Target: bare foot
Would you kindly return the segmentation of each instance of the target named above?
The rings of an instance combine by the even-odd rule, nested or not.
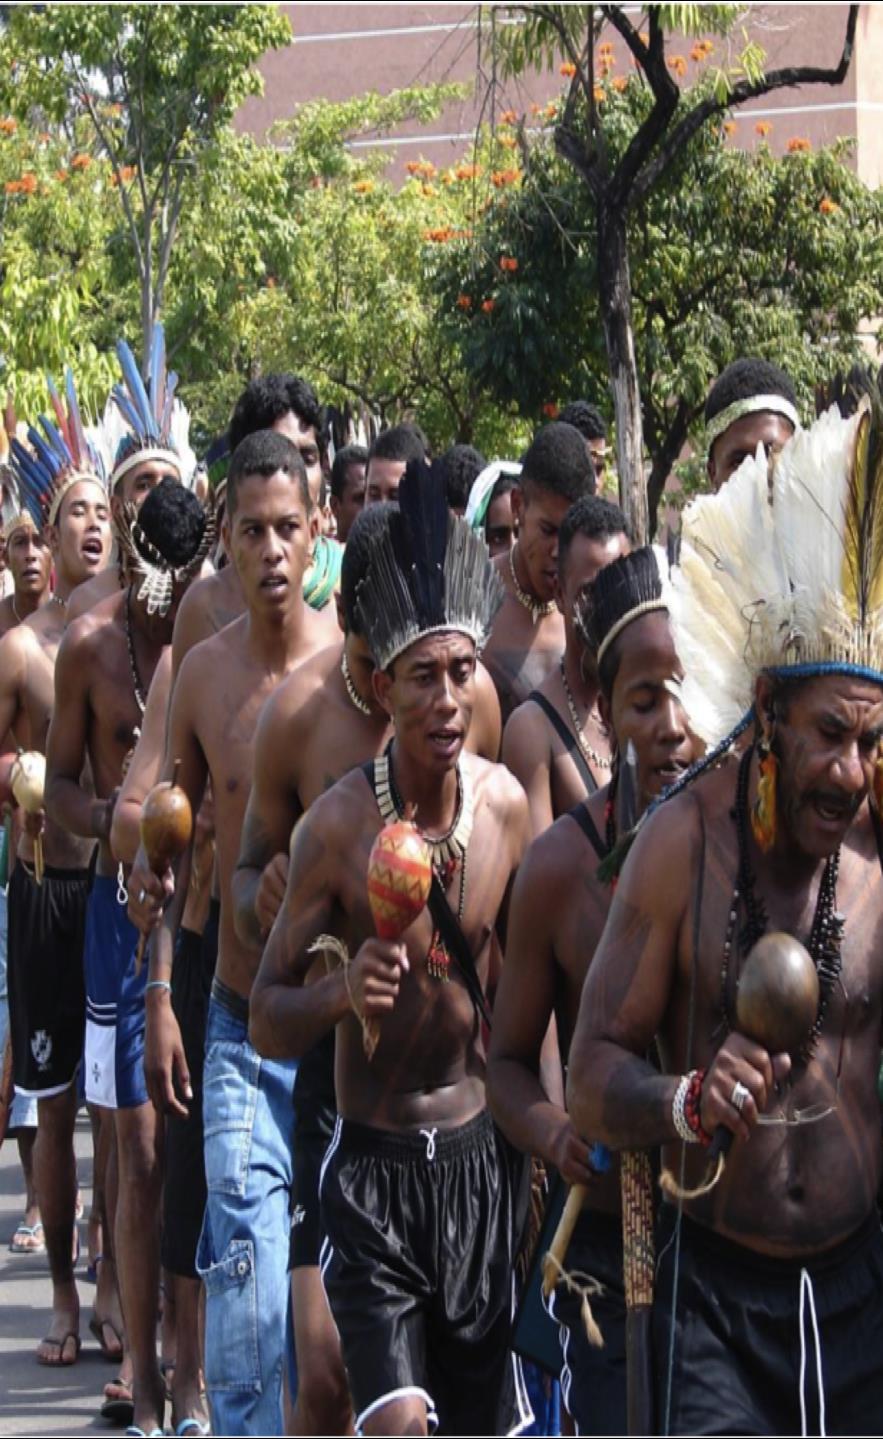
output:
[[[123,1324],[116,1279],[115,1266],[112,1259],[103,1256],[98,1264],[95,1300],[89,1328],[98,1340],[104,1358],[118,1365],[123,1358]]]
[[[172,1386],[172,1426],[176,1433],[183,1421],[192,1419],[197,1422],[192,1431],[194,1434],[199,1432],[196,1426],[202,1427],[208,1420],[208,1412],[205,1400],[205,1392],[198,1380],[188,1379],[183,1375],[179,1381],[176,1373]]]
[[[134,1426],[148,1434],[156,1430],[162,1430],[164,1425],[166,1398],[163,1385],[157,1369],[156,1383],[150,1385],[150,1392],[139,1392],[135,1395],[134,1416]]]
[[[71,1304],[60,1305],[54,1309],[50,1325],[46,1336],[37,1347],[36,1358],[38,1363],[52,1367],[72,1366],[79,1356],[81,1342],[79,1336],[79,1309],[76,1300]]]

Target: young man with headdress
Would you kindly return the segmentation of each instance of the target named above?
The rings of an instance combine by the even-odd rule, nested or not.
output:
[[[623,868],[608,922],[587,979],[570,1053],[568,1107],[575,1127],[615,1148],[663,1146],[664,1192],[678,1201],[663,1204],[654,1324],[661,1432],[702,1434],[866,1431],[883,1413],[883,1244],[876,1204],[881,1166],[878,1076],[883,995],[883,891],[879,816],[883,683],[880,421],[865,408],[859,420],[843,421],[833,411],[785,444],[769,487],[766,458],[748,460],[717,495],[695,500],[684,514],[682,555],[671,609],[676,647],[687,673],[682,696],[696,730],[712,743],[703,774],[646,821]],[[786,1054],[770,1051],[736,1029],[737,988],[748,978],[748,952],[766,934],[778,963],[772,979],[785,983],[787,938],[768,933],[787,930],[807,947],[817,977],[805,986],[809,1027]],[[751,742],[739,756],[713,767],[747,721],[737,719],[753,701]],[[720,1126],[735,1138],[727,1158],[709,1164],[707,1147]],[[762,1004],[772,1029],[782,1023],[782,1000]],[[662,1073],[642,1057],[656,1036]]]
[[[319,526],[311,543],[310,560],[304,578],[304,598],[310,610],[320,618],[328,643],[335,643],[337,626],[333,597],[338,589],[342,551],[340,544],[321,533],[322,507],[327,474],[327,437],[324,412],[311,385],[300,377],[290,374],[271,374],[252,380],[236,403],[229,427],[229,440],[231,452],[249,435],[264,429],[271,429],[286,436],[299,451],[306,471],[311,503]]]
[[[26,816],[8,894],[8,981],[15,1089],[37,1098],[39,1119],[34,1158],[36,1184],[53,1286],[53,1320],[36,1353],[41,1364],[74,1364],[80,1351],[79,1304],[71,1260],[77,1184],[73,1137],[78,1101],[77,1082],[84,1036],[83,942],[91,844],[66,832],[42,813]],[[47,538],[56,571],[53,599],[0,639],[0,732],[12,731],[24,748],[44,752],[54,701],[54,668],[64,629],[64,608],[73,588],[104,568],[111,546],[108,497],[101,458],[87,440],[69,372],[65,408],[52,390],[57,424],[41,418],[42,433],[29,429],[30,449],[14,438],[10,453],[22,502]],[[95,1304],[95,1317],[114,1312],[115,1296],[112,1274],[100,1275]],[[42,885],[36,880],[34,840],[40,833],[45,869]]]
[[[285,676],[317,651],[303,597],[303,575],[317,522],[300,453],[284,435],[266,430],[250,435],[235,450],[228,475],[224,543],[238,572],[247,607],[245,616],[188,652],[173,686],[164,768],[166,779],[180,759],[179,782],[197,813],[207,779],[211,779],[221,900],[219,952],[208,1015],[203,1090],[208,1199],[197,1263],[206,1288],[205,1375],[214,1429],[229,1434],[282,1433],[281,1388],[288,1302],[286,1247],[290,1216],[292,1092],[296,1066],[261,1061],[247,1040],[249,997],[257,959],[235,934],[231,884],[251,781],[255,730],[263,704]],[[129,879],[130,913],[144,932],[155,932],[150,948],[145,1071],[148,1091],[158,1111],[185,1114],[192,1097],[181,1035],[170,1004],[174,939],[186,901],[189,851],[161,878],[152,874],[140,850]]]
[[[540,687],[559,664],[565,647],[564,623],[556,598],[559,532],[566,512],[575,501],[596,491],[595,475],[581,436],[572,426],[553,423],[541,428],[523,459],[519,488],[512,492],[512,511],[518,530],[518,541],[510,552],[493,562],[504,586],[504,601],[483,657],[499,693],[504,724],[514,709]]]
[[[704,411],[708,477],[714,490],[719,490],[736,471],[746,457],[754,457],[759,443],[763,445],[768,458],[777,454],[800,426],[796,395],[791,380],[778,366],[760,358],[739,358],[727,366],[709,390]]]
[[[0,637],[18,625],[51,600],[51,578],[52,556],[44,533],[36,524],[30,511],[23,507],[19,513],[11,516],[3,529],[6,562],[13,581],[13,592],[0,602]],[[17,1094],[11,1102],[6,1133],[16,1138],[25,1184],[25,1211],[10,1243],[12,1253],[46,1252],[33,1178],[33,1153],[37,1124],[37,1101]],[[7,922],[7,883],[12,864],[11,847],[13,843],[12,826],[0,820],[0,989],[0,1056],[4,1058],[9,1034],[6,970]],[[15,736],[9,735],[3,750],[13,749]]]
[[[629,550],[625,518],[618,506],[595,496],[586,496],[568,509],[559,531],[558,550],[557,603],[564,622],[565,647],[557,668],[511,715],[505,727],[502,760],[523,785],[530,805],[532,834],[539,835],[556,819],[607,782],[610,772],[609,740],[598,708],[599,686],[594,656],[576,622],[576,609],[581,596],[605,566]]]
[[[98,842],[97,864],[88,906],[85,945],[86,1004],[85,1093],[88,1103],[113,1112],[120,1176],[115,1225],[117,1274],[134,1374],[135,1422],[151,1430],[163,1387],[156,1362],[155,1327],[158,1298],[158,1213],[161,1179],[155,1114],[147,1099],[142,1070],[145,971],[135,969],[136,932],[127,917],[125,887],[109,842],[114,804],[138,735],[154,670],[171,639],[177,602],[201,566],[213,540],[213,526],[196,497],[175,479],[167,478],[148,496],[140,510],[128,505],[114,527],[130,584],[68,625],[56,662],[54,711],[47,744],[46,811],[69,832]],[[95,794],[83,791],[79,780],[88,761]]]
[[[264,708],[256,736],[254,777],[243,827],[239,861],[233,884],[237,929],[242,940],[259,952],[274,922],[286,891],[291,833],[302,814],[328,788],[357,765],[381,753],[391,736],[389,717],[374,695],[372,678],[375,666],[359,615],[356,598],[376,545],[385,541],[394,505],[372,504],[356,520],[345,551],[337,602],[343,642],[308,661],[277,689]],[[318,1269],[322,1234],[318,1208],[319,1166],[332,1136],[336,1112],[334,1089],[334,1042],[332,1033],[300,1061],[295,1086],[295,1125],[292,1247],[292,1288],[298,1375],[298,1432],[339,1432],[350,1418],[349,1399],[341,1364],[339,1340],[330,1317]],[[485,671],[477,682],[477,702],[465,745],[473,752],[496,760],[500,743],[499,711],[493,686]]]
[[[340,1336],[360,1433],[425,1433],[437,1424],[452,1434],[511,1432],[530,1420],[518,1403],[508,1345],[511,1271],[519,1227],[518,1165],[485,1111],[482,1023],[496,931],[527,836],[527,807],[519,786],[506,770],[463,751],[474,702],[476,656],[500,599],[500,585],[480,538],[447,511],[441,476],[417,463],[408,466],[386,534],[377,542],[357,599],[358,616],[375,661],[374,696],[394,721],[395,735],[382,756],[347,776],[313,803],[295,831],[285,902],[267,942],[252,995],[251,1032],[261,1050],[277,1055],[303,1055],[335,1028],[338,1120],[321,1178],[321,1210],[326,1236],[322,1274]],[[368,903],[368,856],[381,828],[403,818],[412,803],[434,867],[434,897],[398,943],[377,940]],[[344,963],[306,986],[314,943],[335,945]],[[379,1020],[379,1040],[369,1062],[362,1030]]]
[[[683,672],[674,649],[664,593],[653,551],[647,547],[613,560],[576,600],[580,627],[598,658],[599,703],[616,755],[612,780],[574,805],[532,843],[517,874],[511,902],[506,958],[496,998],[488,1068],[488,1101],[501,1130],[522,1152],[539,1157],[569,1184],[588,1186],[586,1206],[561,1265],[604,1286],[589,1302],[604,1339],[602,1350],[588,1343],[581,1313],[582,1281],[570,1287],[566,1279],[556,1288],[550,1309],[562,1327],[562,1395],[580,1434],[626,1433],[623,1267],[618,1170],[606,1173],[592,1167],[588,1140],[578,1132],[563,1106],[563,1089],[548,1095],[541,1080],[541,1050],[550,1019],[555,1016],[560,1052],[565,1065],[585,977],[608,914],[613,889],[596,871],[616,841],[620,757],[632,753],[622,785],[635,784],[625,823],[630,824],[697,756],[677,694]]]
[[[166,371],[164,326],[154,325],[148,380],[143,380],[131,348],[121,339],[116,346],[123,381],[113,386],[100,430],[102,446],[112,461],[109,486],[112,520],[119,521],[128,504],[138,510],[152,489],[165,478],[190,486],[197,463],[189,444],[189,414],[179,399],[174,397],[177,376]],[[71,595],[66,612],[69,624],[102,600],[125,588],[124,556],[118,553],[115,563],[81,586]]]

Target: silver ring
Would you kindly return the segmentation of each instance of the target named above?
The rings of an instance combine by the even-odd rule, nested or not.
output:
[[[749,1089],[738,1080],[734,1085],[731,1095],[730,1101],[734,1108],[741,1114],[745,1103],[751,1096]]]
[[[139,904],[143,904],[146,898],[146,891],[143,887],[139,891],[137,899]]]

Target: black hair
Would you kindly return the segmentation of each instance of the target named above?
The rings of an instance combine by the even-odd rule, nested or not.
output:
[[[485,539],[487,539],[490,526],[490,510],[495,501],[520,486],[520,480],[517,475],[503,473],[492,487],[485,513],[484,528]]]
[[[243,439],[233,452],[227,478],[226,501],[228,518],[232,519],[238,504],[238,489],[243,479],[256,475],[268,479],[280,471],[298,480],[301,500],[308,514],[312,509],[306,471],[300,452],[287,437],[273,430],[263,429],[249,435]]]
[[[350,444],[336,451],[332,467],[330,486],[332,496],[338,500],[342,499],[347,479],[347,472],[350,466],[357,465],[367,466],[368,456],[368,450],[363,446],[355,444]]]
[[[595,406],[583,399],[569,402],[559,413],[557,422],[568,424],[578,430],[585,440],[598,439],[606,440],[608,435],[608,427],[601,413]]]
[[[443,469],[446,499],[449,509],[465,512],[471,489],[477,476],[486,466],[486,460],[477,449],[467,444],[455,444],[447,449],[439,459]]]
[[[573,503],[584,496],[594,494],[597,486],[596,475],[582,436],[573,426],[557,421],[544,426],[538,431],[524,457],[520,483],[523,488],[532,486],[562,497]]]
[[[358,618],[357,596],[359,587],[366,576],[379,538],[388,527],[391,515],[398,512],[398,504],[391,502],[383,502],[370,505],[360,512],[350,530],[344,550],[340,578],[340,592],[343,603],[347,630],[357,634],[362,633]]]
[[[407,462],[413,459],[423,460],[427,457],[428,449],[425,437],[419,428],[410,424],[401,424],[381,432],[375,439],[369,451],[368,466],[373,458]]]
[[[236,402],[229,425],[229,447],[233,452],[247,436],[270,427],[277,420],[292,411],[305,427],[314,429],[320,451],[324,455],[326,444],[324,412],[311,385],[302,378],[290,373],[271,373],[251,381]]]
[[[185,566],[194,556],[199,548],[205,530],[206,514],[195,494],[179,482],[166,477],[150,491],[138,512],[137,523],[149,541],[170,565],[177,567]]]
[[[871,367],[856,362],[847,372],[838,372],[829,381],[818,384],[815,390],[815,408],[817,417],[824,413],[832,404],[836,404],[842,418],[847,419],[855,413],[862,398],[866,395],[874,395],[879,387],[879,376],[876,382]]]
[[[596,653],[608,634],[623,617],[642,604],[659,600],[662,594],[662,586],[655,555],[651,547],[646,546],[619,558],[603,568],[578,604],[578,626],[592,651]],[[610,699],[620,660],[618,636],[603,653],[598,672],[602,693]]]
[[[568,554],[574,538],[578,533],[592,539],[605,539],[621,534],[628,535],[628,526],[623,512],[617,504],[596,495],[590,495],[578,500],[567,512],[560,526],[558,538],[558,569],[559,579],[563,579]]]
[[[706,425],[717,415],[739,400],[765,394],[774,394],[788,400],[796,409],[797,399],[793,384],[785,372],[773,363],[761,358],[739,358],[728,365],[711,387],[706,400],[704,415]]]

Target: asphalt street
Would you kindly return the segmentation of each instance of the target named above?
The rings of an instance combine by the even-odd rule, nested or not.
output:
[[[116,1374],[116,1369],[104,1361],[87,1326],[95,1287],[86,1282],[86,1219],[80,1222],[82,1257],[77,1269],[82,1311],[81,1334],[84,1342],[77,1365],[58,1370],[38,1365],[34,1358],[35,1347],[46,1331],[51,1295],[48,1265],[45,1256],[21,1256],[10,1254],[7,1246],[23,1211],[22,1183],[15,1142],[8,1139],[0,1149],[0,1435],[50,1436],[113,1435],[114,1431],[97,1417],[105,1382]],[[80,1186],[87,1215],[91,1200],[91,1144],[88,1121],[83,1111],[78,1122],[76,1140]]]

